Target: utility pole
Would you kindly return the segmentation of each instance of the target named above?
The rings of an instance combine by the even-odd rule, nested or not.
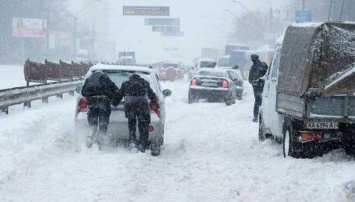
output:
[[[340,14],[339,21],[342,21],[342,17],[345,3],[345,0],[343,0],[341,9]]]
[[[331,13],[333,5],[333,0],[331,0],[329,8],[328,21],[332,21],[331,17]]]
[[[302,0],[302,9],[304,12],[305,8],[305,0]]]

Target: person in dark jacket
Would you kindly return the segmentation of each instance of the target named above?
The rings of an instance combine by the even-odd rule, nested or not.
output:
[[[262,96],[264,84],[265,83],[264,79],[261,78],[266,74],[268,67],[266,63],[262,62],[259,60],[259,56],[256,54],[252,54],[251,57],[253,64],[250,70],[249,75],[249,82],[253,87],[254,94],[255,100],[253,114],[254,115],[253,122],[258,122],[259,108],[262,104]]]
[[[149,135],[148,128],[151,120],[150,113],[148,98],[149,98],[150,102],[158,105],[158,101],[156,95],[151,88],[149,82],[142,78],[136,74],[132,74],[129,78],[129,80],[123,83],[119,91],[118,104],[124,96],[125,98],[125,115],[128,120],[129,138],[129,142],[135,144],[136,142],[136,124],[138,119],[139,137],[138,145],[137,147],[139,151],[144,152],[146,148]]]
[[[106,133],[108,125],[111,112],[111,101],[113,101],[119,90],[115,83],[111,81],[109,77],[104,74],[101,70],[97,70],[93,73],[86,79],[81,91],[82,96],[86,98],[88,103],[88,121],[91,132],[87,137],[86,142],[87,147],[91,147],[93,143],[93,139],[96,135],[98,145],[101,145],[104,137],[103,137]]]

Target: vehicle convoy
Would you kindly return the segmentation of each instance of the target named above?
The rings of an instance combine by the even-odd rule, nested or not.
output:
[[[121,65],[135,65],[136,63],[135,52],[133,51],[129,51],[127,52],[119,52],[119,59],[118,63]]]
[[[168,80],[173,81],[177,79],[183,79],[184,75],[184,72],[180,64],[180,62],[170,62],[166,61],[161,64],[158,69],[158,76],[160,80]]]
[[[220,101],[224,101],[227,106],[232,105],[230,104],[235,104],[236,96],[236,85],[232,79],[234,78],[229,74],[227,70],[219,69],[211,69],[203,69],[198,70],[195,76],[191,79],[190,84],[188,95],[188,100],[189,104],[200,101],[198,99],[208,99],[208,101],[213,102]]]
[[[98,64],[91,67],[87,73],[86,78],[96,70],[102,70],[116,85],[120,87],[122,83],[128,80],[130,75],[137,74],[149,82],[152,89],[158,97],[158,105],[151,103],[150,106],[151,120],[149,128],[149,143],[152,155],[159,155],[161,150],[161,146],[164,142],[164,129],[166,114],[164,97],[171,95],[171,91],[167,89],[161,90],[156,71],[146,67],[131,66],[111,65]],[[128,126],[128,122],[124,112],[124,101],[123,99],[117,107],[111,106],[111,110],[110,121],[108,125],[107,135],[106,138],[109,145],[116,145],[121,142],[123,142],[129,138]],[[81,146],[81,143],[85,142],[85,137],[90,131],[87,119],[87,113],[88,107],[86,99],[80,94],[77,100],[75,111],[75,125],[76,143],[79,150]],[[76,91],[80,93],[80,88]]]
[[[196,62],[194,68],[190,70],[189,74],[189,78],[191,78],[202,68],[214,68],[218,65],[217,64],[216,60],[215,60],[211,58],[199,58]]]
[[[321,154],[332,149],[333,147],[341,145],[345,149],[346,153],[354,155],[355,147],[355,81],[355,53],[353,47],[355,47],[355,24],[341,23],[316,23],[312,24],[294,24],[287,29],[283,40],[279,40],[271,66],[267,74],[263,95],[263,103],[261,107],[259,119],[259,140],[262,141],[270,137],[283,144],[283,152],[285,157],[290,156],[297,158],[310,157]]]

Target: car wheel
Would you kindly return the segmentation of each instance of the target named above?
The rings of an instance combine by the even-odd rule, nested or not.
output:
[[[190,92],[188,98],[188,103],[191,104],[197,102],[198,102],[198,97],[193,95],[192,96]]]
[[[154,156],[159,156],[161,152],[161,145],[157,142],[152,142],[150,146],[151,151],[151,155]]]
[[[348,138],[350,139],[344,139],[343,142],[343,147],[347,155],[351,155],[355,157],[355,140]]]
[[[225,104],[228,106],[232,105],[233,100],[233,96],[231,95],[228,100],[228,98],[225,98]]]

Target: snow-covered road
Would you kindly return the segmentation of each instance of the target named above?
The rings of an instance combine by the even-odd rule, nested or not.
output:
[[[342,149],[336,150],[316,159],[301,159],[283,158],[281,146],[269,140],[260,144],[257,137],[258,125],[251,122],[253,99],[250,86],[246,86],[247,95],[234,105],[228,107],[223,103],[205,103],[187,104],[188,81],[180,81],[175,83],[167,82],[162,85],[172,90],[174,95],[166,99],[167,117],[164,148],[160,157],[153,157],[148,153],[136,153],[120,149],[106,149],[102,151],[86,149],[76,154],[72,143],[73,131],[75,98],[67,96],[62,101],[55,99],[47,105],[38,104],[31,109],[22,110],[20,106],[14,107],[15,112],[8,115],[0,115],[0,201],[199,201],[347,201],[355,201],[355,196],[348,193],[348,189],[344,188],[347,183],[355,180],[355,161],[345,155]]]

